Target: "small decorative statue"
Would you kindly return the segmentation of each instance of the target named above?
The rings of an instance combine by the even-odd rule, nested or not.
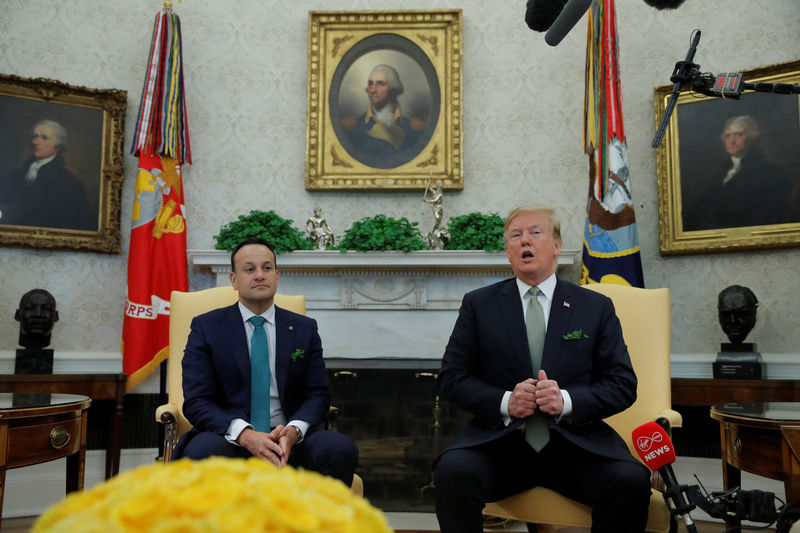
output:
[[[764,366],[755,343],[747,343],[743,342],[756,323],[756,316],[758,305],[757,297],[749,288],[738,285],[732,285],[722,290],[718,296],[718,319],[723,331],[729,339],[730,343],[721,343],[721,349],[714,364],[714,377],[738,379],[746,378],[755,379],[761,379],[765,377]]]
[[[435,190],[431,186],[431,173],[423,197],[423,201],[432,205],[434,220],[434,225],[431,231],[424,236],[429,249],[439,250],[443,249],[449,239],[449,234],[447,230],[441,227],[443,216],[443,194],[442,181],[437,184]]]
[[[16,350],[15,374],[52,374],[53,356],[53,350],[44,348],[50,344],[52,331],[55,323],[59,319],[54,296],[44,289],[33,289],[22,296],[14,319],[20,322],[19,344],[24,347]]]
[[[328,247],[334,245],[334,236],[324,217],[321,214],[321,208],[315,206],[313,216],[308,219],[306,223],[306,230],[318,250],[324,250]]]

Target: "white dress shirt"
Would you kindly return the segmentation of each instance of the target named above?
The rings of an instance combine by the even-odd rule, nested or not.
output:
[[[270,424],[272,428],[280,425],[287,425],[285,415],[280,404],[275,366],[276,341],[275,306],[273,305],[260,315],[265,319],[264,327],[267,338],[269,353],[270,377]],[[239,309],[243,319],[247,340],[248,354],[251,348],[251,340],[256,326],[249,321],[255,314],[238,301]],[[232,419],[225,436],[228,441],[234,443],[244,429],[253,428],[250,423],[242,419]],[[300,432],[300,441],[306,433],[309,426],[307,422],[299,420],[292,420],[288,424],[296,427]]]
[[[554,272],[550,277],[538,285],[540,292],[537,297],[537,301],[541,306],[543,311],[546,330],[549,323],[549,315],[551,308],[553,296],[556,285],[556,276]],[[516,280],[523,312],[523,317],[527,319],[527,312],[528,304],[532,296],[528,291],[532,286],[525,283],[518,278]],[[508,405],[510,397],[513,391],[506,391],[501,401],[500,410],[506,425],[511,424],[511,418],[508,411]],[[568,392],[564,389],[560,389],[564,405],[561,415],[557,417],[557,421],[570,414],[572,410],[571,399]],[[536,375],[531,377],[538,379]]]
[[[29,168],[25,178],[26,183],[31,184],[35,182],[38,177],[38,172],[41,167],[47,164],[52,161],[55,157],[55,155],[46,158],[37,160],[32,162]]]

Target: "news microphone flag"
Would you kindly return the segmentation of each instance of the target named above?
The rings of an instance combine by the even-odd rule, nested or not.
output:
[[[180,27],[179,19],[169,7],[156,15],[152,41],[131,152],[139,158],[139,168],[133,202],[131,235],[128,259],[127,287],[121,347],[124,371],[128,376],[126,388],[130,390],[156,369],[168,356],[169,309],[170,295],[173,290],[188,291],[188,285],[185,207],[181,168],[184,162],[192,163],[185,104]]]
[[[598,283],[613,283],[644,288],[644,283],[636,221],[632,198],[632,182],[627,160],[627,147],[622,112],[618,41],[614,0],[593,0],[588,16],[584,136],[584,151],[589,157],[589,184],[584,231],[581,284]]]
[[[632,440],[639,457],[650,470],[659,472],[666,487],[663,496],[670,513],[681,518],[684,522],[689,533],[696,533],[696,528],[689,513],[695,506],[686,500],[685,491],[688,487],[678,483],[671,465],[676,461],[676,454],[671,440],[664,429],[655,422],[649,422],[634,429],[632,433]]]
[[[664,466],[675,462],[676,456],[673,446],[669,437],[661,426],[655,422],[650,422],[633,429],[632,438],[636,450],[642,460],[651,471],[657,471]]]

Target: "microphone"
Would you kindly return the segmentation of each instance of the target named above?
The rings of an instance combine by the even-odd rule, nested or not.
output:
[[[553,46],[557,46],[570,30],[574,27],[591,5],[592,0],[569,0],[565,6],[545,35],[545,40],[548,45]]]
[[[634,429],[632,433],[632,439],[635,449],[646,466],[652,471],[658,471],[665,483],[667,489],[664,493],[664,497],[670,512],[683,520],[689,533],[697,533],[696,526],[688,513],[696,506],[687,502],[684,493],[688,486],[678,484],[671,464],[675,462],[676,456],[672,443],[664,428],[655,422],[649,422]]]

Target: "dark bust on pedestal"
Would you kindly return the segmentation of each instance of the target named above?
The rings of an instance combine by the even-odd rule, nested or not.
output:
[[[720,325],[730,342],[721,344],[721,348],[713,365],[714,378],[741,379],[762,379],[766,378],[765,366],[755,343],[747,343],[743,342],[756,323],[756,317],[758,302],[755,295],[749,288],[738,285],[732,285],[722,290],[718,297],[718,313]]]
[[[19,344],[24,347],[16,350],[15,374],[51,374],[53,366],[53,350],[45,348],[50,344],[52,330],[58,318],[55,298],[47,291],[43,289],[33,289],[22,296],[19,306],[15,314],[15,320],[20,322]]]

